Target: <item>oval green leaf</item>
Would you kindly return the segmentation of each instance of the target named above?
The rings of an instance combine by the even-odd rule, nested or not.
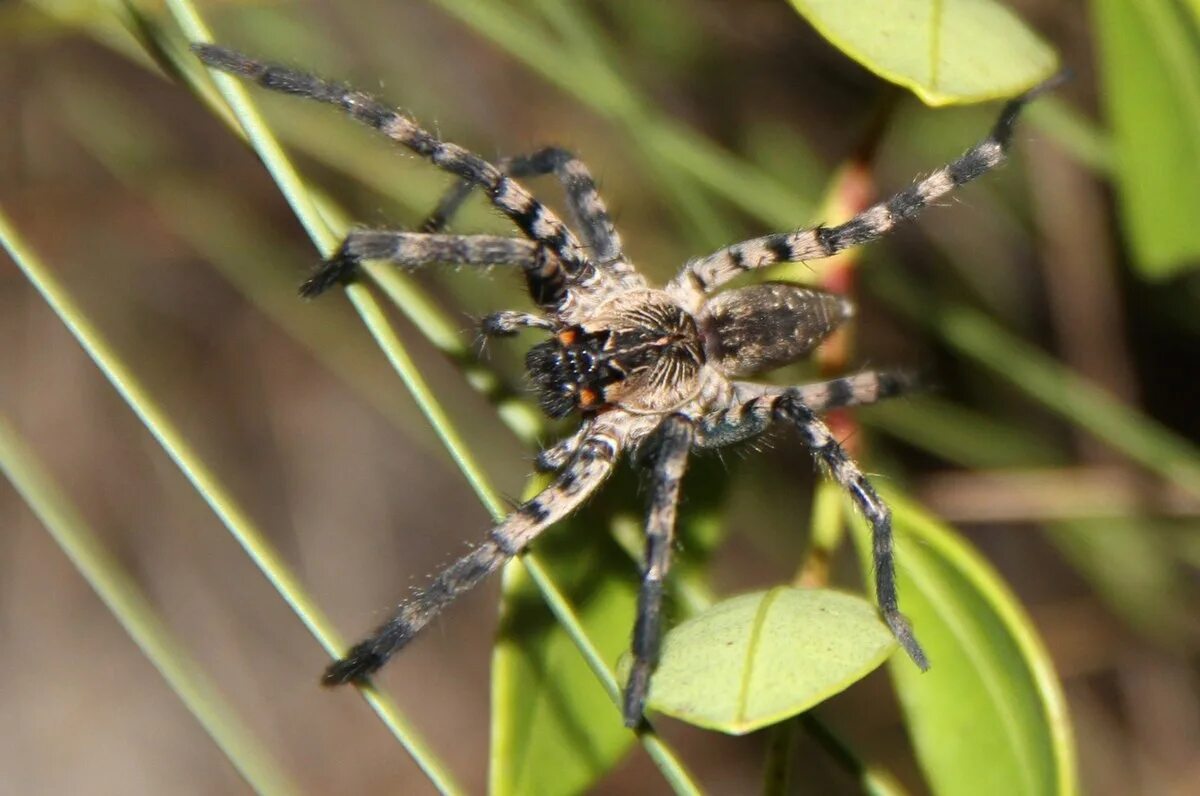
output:
[[[652,680],[648,698],[649,708],[695,725],[732,734],[743,734],[799,714],[849,686],[882,664],[897,644],[871,604],[859,597],[835,591],[780,587],[723,601],[671,630],[665,637],[661,660]]]
[[[989,0],[791,0],[792,4],[820,34],[853,59],[881,77],[908,88],[931,106],[977,102],[1016,95],[1049,77],[1057,67],[1056,53],[1005,6]]]
[[[914,505],[891,492],[886,495],[895,517],[897,569],[901,608],[909,618],[933,665],[924,675],[909,660],[896,657],[890,667],[920,765],[934,793],[980,796],[1011,794],[1068,796],[1077,792],[1073,738],[1062,690],[1048,655],[1028,617],[992,568],[953,530],[937,522]],[[853,535],[868,574],[870,567],[870,531],[860,519]]]

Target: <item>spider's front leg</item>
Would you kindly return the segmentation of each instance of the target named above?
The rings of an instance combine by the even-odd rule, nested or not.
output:
[[[356,120],[374,129],[463,181],[482,188],[495,208],[511,220],[543,252],[542,265],[556,272],[551,283],[558,287],[533,297],[542,305],[558,305],[569,300],[568,291],[561,285],[586,285],[600,277],[576,236],[552,210],[534,199],[524,187],[493,164],[457,145],[443,141],[417,124],[410,116],[381,102],[369,95],[294,69],[261,61],[231,49],[204,43],[194,43],[191,50],[208,66],[251,81],[264,88],[332,105]],[[333,283],[313,282],[309,292],[318,293]],[[531,291],[542,283],[530,279]]]
[[[650,677],[658,661],[662,631],[662,607],[664,582],[670,566],[675,523],[681,483],[694,436],[693,423],[681,415],[672,415],[656,430],[651,454],[652,480],[650,502],[647,515],[645,559],[632,642],[632,665],[624,696],[623,713],[626,726],[635,727],[641,724]]]
[[[333,663],[323,676],[326,686],[363,680],[386,663],[390,656],[402,648],[452,601],[481,582],[510,558],[523,550],[546,529],[572,512],[601,485],[611,472],[621,448],[621,436],[615,427],[592,427],[568,465],[546,489],[521,505],[491,530],[481,544],[437,575],[432,582],[399,607],[395,614],[368,638],[356,645],[340,660]]]
[[[480,323],[480,333],[486,337],[509,337],[515,335],[523,328],[535,328],[549,331],[557,328],[555,324],[549,320],[540,316],[520,311],[500,311],[485,316]]]
[[[336,284],[348,282],[355,277],[363,261],[370,260],[389,262],[402,268],[413,269],[436,264],[462,264],[483,267],[505,265],[521,267],[527,274],[539,272],[545,266],[538,244],[523,239],[489,235],[435,235],[402,231],[358,229],[350,232],[334,254],[301,286],[300,293],[307,298],[316,297]]]
[[[537,469],[542,472],[557,472],[567,465],[578,449],[580,445],[586,437],[586,426],[575,433],[540,451],[537,457],[536,464]]]

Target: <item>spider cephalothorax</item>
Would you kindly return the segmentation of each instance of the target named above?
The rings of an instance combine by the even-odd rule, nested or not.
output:
[[[541,406],[552,417],[564,417],[576,408],[588,413],[615,406],[636,413],[660,413],[672,411],[696,396],[705,359],[704,344],[694,319],[664,292],[645,289],[618,295],[597,309],[596,313],[579,324],[562,328],[548,341],[534,346],[527,355],[526,366],[539,392]]]
[[[540,313],[501,311],[483,320],[483,334],[503,337],[527,326],[548,331],[549,339],[532,347],[525,362],[544,411],[552,417],[581,413],[579,431],[542,452],[538,465],[558,474],[549,486],[490,530],[484,540],[399,607],[392,618],[328,669],[324,681],[334,684],[363,679],[386,662],[449,603],[521,551],[549,526],[578,508],[608,477],[621,453],[643,448],[652,475],[645,561],[632,647],[633,663],[625,694],[624,717],[630,727],[640,723],[649,679],[659,651],[663,582],[668,570],[680,484],[690,450],[719,447],[755,437],[777,422],[795,427],[821,467],[849,493],[872,527],[877,600],[883,617],[913,661],[924,670],[929,664],[896,603],[890,511],[818,415],[832,408],[870,403],[902,392],[908,381],[896,373],[865,372],[818,384],[778,387],[737,380],[803,358],[852,314],[844,298],[789,284],[769,283],[716,292],[739,274],[780,262],[819,259],[879,237],[963,183],[973,180],[1003,162],[1017,113],[1046,84],[1007,104],[989,136],[951,163],[843,224],[774,234],[736,244],[689,262],[665,288],[653,289],[625,258],[619,236],[585,166],[564,149],[550,148],[494,164],[431,134],[405,115],[360,92],[288,68],[269,65],[224,48],[196,44],[195,51],[205,63],[272,89],[332,104],[460,179],[417,232],[361,230],[351,232],[338,250],[300,289],[310,297],[354,276],[361,260],[385,260],[410,269],[444,262],[520,267]],[[525,237],[445,235],[440,232],[468,193],[479,188]],[[578,234],[529,194],[517,177],[554,174],[564,187]]]

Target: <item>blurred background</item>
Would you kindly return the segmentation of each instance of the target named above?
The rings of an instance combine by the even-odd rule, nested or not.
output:
[[[1183,480],[1200,434],[1200,281],[1195,248],[1145,234],[1130,206],[1128,132],[1173,101],[1166,91],[1146,109],[1115,107],[1111,69],[1134,69],[1111,39],[1112,3],[1007,3],[1056,48],[1075,79],[1032,111],[1017,133],[1012,163],[863,253],[855,290],[860,309],[848,367],[902,365],[927,375],[929,392],[858,413],[854,440],[880,478],[908,492],[978,545],[1027,607],[1061,675],[1076,731],[1084,793],[1200,792],[1200,690],[1195,613],[1200,547],[1200,501]],[[318,256],[259,160],[186,89],[152,67],[122,25],[122,4],[43,0],[0,4],[0,206],[347,638],[367,632],[396,600],[481,535],[489,518],[343,297],[301,303],[294,290]],[[493,157],[557,143],[581,153],[596,175],[634,261],[656,280],[728,241],[816,222],[843,164],[868,163],[878,191],[891,192],[957,155],[989,129],[996,105],[933,110],[844,57],[779,0],[618,0],[569,4],[602,35],[600,52],[545,23],[547,51],[513,52],[465,11],[471,2],[203,3],[218,41],[348,81],[403,105],[442,136]],[[326,656],[15,266],[0,265],[0,410],[266,749],[305,793],[425,793],[431,786],[359,698],[316,687]],[[236,793],[246,786],[7,482],[0,499],[0,793]],[[486,784],[490,667],[499,579],[463,598],[378,679],[471,792]],[[788,581],[803,560],[814,469],[805,450],[784,435],[762,452],[707,461],[702,474],[720,484],[722,543],[710,566],[721,594]],[[364,225],[412,227],[450,182],[325,108],[257,93],[261,106],[307,177]],[[397,312],[399,334],[496,488],[518,498],[533,456],[445,356]],[[890,770],[913,793],[925,792],[887,676],[880,671],[817,710],[868,760]],[[663,720],[660,729],[714,794],[758,791],[766,737],[727,738]],[[527,306],[518,278],[442,270],[416,277],[474,347],[473,319],[492,309]],[[1194,156],[1138,150],[1169,216],[1200,222]],[[856,793],[855,780],[802,735],[799,793]],[[636,749],[594,791],[642,794],[666,789],[644,752]],[[665,131],[718,152],[730,169],[705,176],[661,155]],[[519,386],[524,341],[489,344],[484,361]],[[480,203],[471,203],[455,231],[506,230]],[[555,19],[538,0],[493,4],[511,19]],[[835,581],[858,589],[851,550],[834,561]],[[771,377],[785,383],[814,378],[813,368],[790,368]],[[637,489],[618,484],[611,502],[637,507]],[[163,9],[150,1],[136,6],[165,26]],[[549,179],[535,187],[554,204],[559,192]],[[1195,48],[1199,22],[1181,40]]]

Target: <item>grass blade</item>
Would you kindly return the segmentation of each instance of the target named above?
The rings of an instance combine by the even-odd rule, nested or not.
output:
[[[267,752],[168,631],[141,590],[104,547],[5,418],[0,415],[0,468],[53,538],[158,672],[253,790],[261,794],[287,794],[300,792]]]

